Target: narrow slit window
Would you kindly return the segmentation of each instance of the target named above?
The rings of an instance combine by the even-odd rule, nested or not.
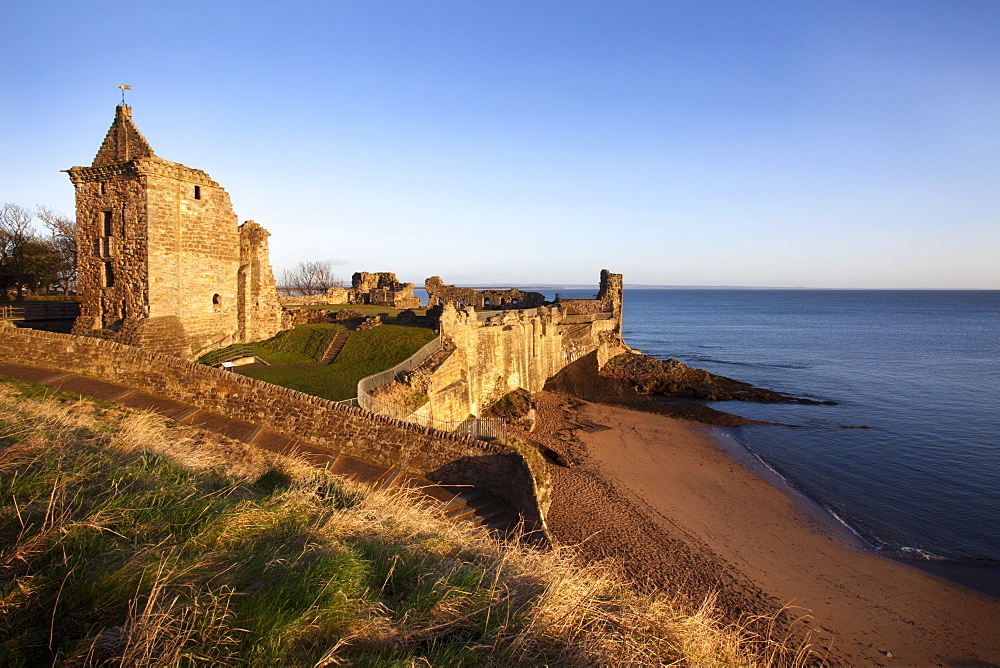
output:
[[[103,262],[104,274],[104,287],[112,287],[114,284],[114,273],[113,266],[111,262]]]
[[[103,212],[103,236],[108,237],[112,236],[112,212],[109,210]]]
[[[196,185],[194,187],[194,199],[198,200],[201,199],[201,191],[200,186]]]

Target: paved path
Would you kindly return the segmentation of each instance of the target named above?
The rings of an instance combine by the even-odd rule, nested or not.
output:
[[[251,423],[208,412],[187,404],[93,378],[51,369],[0,362],[0,376],[8,376],[38,383],[57,389],[116,403],[131,408],[148,410],[185,424],[196,426],[275,453],[297,455],[313,465],[377,489],[408,487],[424,497],[447,518],[468,523],[499,538],[510,537],[519,529],[519,515],[507,502],[500,498],[472,487],[444,486],[435,484],[426,479],[272,432]]]

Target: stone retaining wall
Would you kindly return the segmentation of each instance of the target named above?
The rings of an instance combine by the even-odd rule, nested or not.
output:
[[[541,462],[530,461],[510,446],[470,439],[372,414],[312,396],[171,356],[101,339],[6,327],[0,329],[0,344],[6,361],[83,374],[196,406],[201,409],[257,424],[271,431],[424,477],[441,484],[476,486],[507,500],[521,513],[528,531],[545,532],[544,516],[549,500],[548,477]]]

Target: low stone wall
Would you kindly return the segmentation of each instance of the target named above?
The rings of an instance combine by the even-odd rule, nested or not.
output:
[[[527,530],[545,533],[544,514],[548,506],[548,479],[543,464],[529,462],[524,456],[509,446],[470,439],[388,418],[225,371],[189,362],[172,356],[95,338],[5,327],[0,329],[0,344],[6,361],[84,374],[196,406],[201,409],[251,422],[275,432],[427,478],[440,484],[471,485],[506,499],[522,514]]]
[[[279,303],[284,306],[324,304],[345,304],[350,303],[351,295],[347,289],[339,287],[333,287],[328,289],[325,293],[310,295],[298,295],[278,294]]]

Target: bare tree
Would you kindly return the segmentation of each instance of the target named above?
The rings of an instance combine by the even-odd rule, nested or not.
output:
[[[30,252],[29,243],[36,240],[36,235],[31,223],[32,219],[31,213],[22,207],[11,203],[6,203],[0,209],[0,282],[4,290],[12,286],[16,289],[18,300],[22,299]]]
[[[334,274],[332,262],[327,261],[303,261],[290,268],[285,268],[281,273],[281,284],[282,288],[291,292],[308,295],[325,293],[330,287],[343,287],[343,282]]]
[[[56,280],[63,294],[68,294],[70,290],[75,288],[77,277],[77,227],[76,220],[42,205],[37,205],[35,214],[50,232],[49,244],[60,260]]]
[[[35,214],[23,207],[8,202],[0,208],[0,292],[4,293],[13,287],[19,300],[24,298],[25,290],[49,290],[55,286],[65,294],[76,281],[76,226],[74,221],[44,206],[37,207]],[[50,232],[49,236],[40,235],[33,225],[33,220],[36,215]]]

